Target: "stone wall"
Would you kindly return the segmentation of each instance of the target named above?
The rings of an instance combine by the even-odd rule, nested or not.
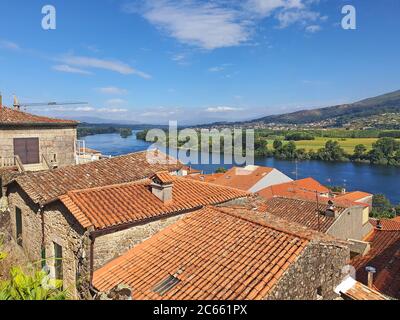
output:
[[[95,241],[94,246],[94,264],[95,270],[101,267],[111,260],[120,256],[138,244],[151,237],[151,236],[184,217],[184,215],[181,215],[151,222],[146,224],[135,226],[129,229],[98,237]]]
[[[78,292],[81,294],[86,294],[89,288],[90,276],[90,245],[89,234],[81,226],[63,205],[58,201],[46,206],[44,213],[45,237],[45,245],[47,264],[50,268],[51,277],[55,275],[55,262],[54,258],[55,254],[55,243],[62,247],[62,256],[63,284],[65,289],[75,297],[78,297]]]
[[[61,128],[34,128],[12,129],[0,129],[0,144],[1,146],[0,157],[4,157],[9,158],[14,156],[14,151],[13,138],[39,138],[39,150],[40,162],[43,154],[49,158],[52,154],[56,154],[57,159],[57,163],[59,167],[70,165],[75,163],[75,144],[77,137],[77,128]]]
[[[268,295],[267,300],[315,300],[320,299],[329,300],[338,298],[334,290],[341,282],[343,278],[342,272],[342,268],[347,265],[350,257],[350,252],[348,247],[344,245],[337,245],[330,243],[325,243],[311,242],[304,250],[302,255],[289,268],[284,274],[281,279]]]
[[[62,247],[62,255],[63,285],[74,298],[78,297],[78,292],[86,294],[89,286],[90,266],[90,241],[88,235],[63,205],[59,202],[54,202],[43,209],[45,255],[47,264],[50,268],[50,273],[53,277],[55,273],[54,264],[54,249],[55,243]],[[16,207],[20,208],[22,213],[22,247],[25,253],[31,262],[35,262],[40,268],[42,256],[42,237],[43,233],[42,214],[37,205],[36,206],[16,184],[9,187],[9,202],[12,237],[16,240],[16,222],[15,215]]]
[[[18,186],[14,184],[8,190],[9,211],[10,219],[11,235],[16,241],[16,210],[17,206],[21,210],[22,216],[22,247],[28,258],[32,261],[40,261],[41,255],[42,226],[40,213],[38,213],[39,207],[33,203],[30,199]]]

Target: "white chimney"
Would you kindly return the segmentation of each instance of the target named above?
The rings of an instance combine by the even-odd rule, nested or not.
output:
[[[172,201],[173,199],[173,183],[174,179],[170,174],[169,172],[160,172],[155,174],[150,178],[152,182],[151,181],[150,187],[153,194],[164,203],[168,203]]]
[[[371,266],[368,266],[364,269],[367,271],[368,275],[368,287],[372,289],[373,287],[373,282],[374,274],[376,273],[376,269],[375,268]]]

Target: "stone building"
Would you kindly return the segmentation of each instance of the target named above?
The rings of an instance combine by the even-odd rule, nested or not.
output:
[[[179,171],[180,165],[145,165],[146,152],[50,171],[46,173],[37,173],[18,178],[8,186],[8,192],[12,235],[23,248],[28,256],[33,261],[45,260],[50,267],[52,277],[63,280],[65,286],[74,296],[88,292],[91,276],[94,270],[175,221],[182,215],[205,205],[223,203],[233,199],[247,196],[247,192],[188,180],[182,177],[174,177],[167,172],[154,176],[153,180],[143,179],[157,169],[168,169],[175,174]],[[130,163],[130,171],[127,166],[119,167],[121,160]]]
[[[101,292],[106,292],[120,284],[124,284],[132,288],[132,299],[137,300],[155,300],[159,299],[178,300],[300,300],[333,299],[339,296],[333,291],[343,280],[342,270],[349,260],[349,250],[347,243],[288,221],[251,210],[222,207],[207,207],[191,213],[180,220],[101,268],[95,271],[93,281],[94,288]]]
[[[266,199],[256,194],[251,198],[246,199],[235,204],[235,206],[243,207],[264,212],[268,215],[274,215],[283,219],[300,224],[315,231],[322,232],[342,240],[349,241],[351,250],[353,256],[367,253],[369,249],[369,243],[364,241],[365,236],[369,234],[373,228],[369,221],[369,208],[366,204],[342,201],[333,199],[336,202],[329,202],[332,200],[326,197],[319,197],[318,203],[313,197],[293,198],[289,198],[286,196],[274,196]]]
[[[78,122],[69,120],[56,119],[33,115],[16,109],[12,109],[4,106],[0,103],[0,169],[10,167],[16,167],[21,171],[34,171],[55,168],[75,164],[75,150],[77,135],[77,128]]]

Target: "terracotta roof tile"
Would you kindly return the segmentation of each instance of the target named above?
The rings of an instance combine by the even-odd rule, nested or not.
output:
[[[225,174],[221,173],[215,173],[213,174],[203,174],[187,175],[186,178],[194,180],[207,182],[212,183]]]
[[[310,228],[322,232],[326,232],[332,225],[335,221],[335,218],[323,215],[328,206],[323,203],[319,203],[320,214],[317,213],[317,205],[316,201],[278,197],[275,197],[265,201],[263,210],[269,213]],[[346,210],[345,208],[336,206],[337,214],[340,214]]]
[[[240,190],[194,181],[180,177],[176,177],[173,181],[172,194],[173,192],[172,201],[164,203],[155,196],[151,191],[151,180],[146,180],[130,183],[77,191],[71,191],[59,198],[80,223],[85,227],[91,225],[98,229],[103,229],[114,226],[135,222],[152,218],[165,216],[197,209],[205,205],[220,204],[237,198],[246,197],[248,193]]]
[[[390,300],[389,298],[377,291],[355,280],[348,276],[339,287],[342,287],[339,293],[341,294],[344,299],[357,300]]]
[[[247,191],[256,184],[256,183],[274,170],[274,168],[265,167],[261,167],[255,166],[250,169],[244,168],[234,167],[229,170],[220,177],[216,179],[213,183],[220,185],[233,187],[239,189]]]
[[[372,194],[360,191],[353,191],[355,192],[350,192],[342,195],[338,195],[337,198],[338,199],[342,200],[347,200],[357,202],[366,198],[369,198],[373,196]]]
[[[60,196],[65,194],[69,191],[137,181],[148,177],[156,172],[166,170],[171,172],[179,170],[183,164],[172,158],[166,158],[171,160],[171,163],[157,163],[156,159],[166,155],[158,151],[145,151],[112,158],[99,160],[84,164],[65,167],[47,171],[28,173],[18,176],[15,180],[34,202],[42,205],[55,200]],[[150,159],[150,164],[147,160]]]
[[[250,299],[259,300],[265,298],[289,267],[288,259],[295,261],[309,243],[309,239],[269,226],[266,222],[254,221],[249,215],[244,216],[219,208],[208,207],[192,213],[98,270],[94,274],[94,286],[101,291],[106,291],[121,283],[127,284],[133,288],[132,297],[137,300],[156,299],[179,300],[246,300]],[[181,281],[163,295],[154,292],[154,287],[169,276],[174,276]],[[288,255],[277,255],[282,251],[292,252]]]
[[[319,183],[319,182],[312,178],[307,178],[305,179],[297,180],[290,182],[274,185],[266,188],[257,192],[259,195],[267,199],[269,199],[275,196],[292,197],[310,199],[310,198],[315,199],[316,197],[316,192],[322,194],[329,193],[329,189]]]
[[[34,115],[18,110],[13,109],[3,106],[0,110],[0,126],[15,125],[45,125],[43,124],[49,125],[54,124],[73,125],[77,125],[78,121],[59,119],[50,118],[41,116]]]
[[[377,272],[374,276],[374,285],[377,290],[384,294],[400,300],[400,232],[399,223],[391,220],[380,220],[383,227],[382,231],[375,229],[368,237],[365,241],[370,242],[371,248],[367,255],[363,256],[358,256],[353,259],[351,263],[356,269],[356,274],[357,280],[367,285],[367,273],[365,269],[368,266],[375,267]]]
[[[170,184],[174,182],[175,178],[167,171],[161,171],[163,172],[158,172],[154,174],[149,178],[152,180],[154,180],[161,183],[162,184]]]

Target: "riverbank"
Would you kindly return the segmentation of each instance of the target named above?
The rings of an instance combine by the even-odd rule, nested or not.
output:
[[[355,162],[331,162],[311,160],[300,161],[284,160],[262,156],[255,158],[255,164],[261,166],[274,167],[294,179],[299,179],[308,177],[312,177],[326,185],[337,186],[341,186],[349,190],[362,190],[370,193],[377,194],[381,193],[387,196],[392,203],[400,203],[400,188],[393,187],[398,185],[398,178],[400,175],[400,167],[357,163]],[[90,136],[84,139],[88,147],[101,151],[103,154],[115,156],[147,150],[151,144],[142,140],[138,140],[134,132],[133,136],[123,139],[117,134],[106,134]],[[215,172],[220,166],[228,169],[237,164],[230,163],[224,159],[223,155],[219,155],[220,159],[217,163],[213,163],[212,156],[194,152],[197,160],[208,159],[208,162],[196,161],[196,163],[186,163],[195,169],[210,173]],[[184,158],[179,159],[185,163]]]

